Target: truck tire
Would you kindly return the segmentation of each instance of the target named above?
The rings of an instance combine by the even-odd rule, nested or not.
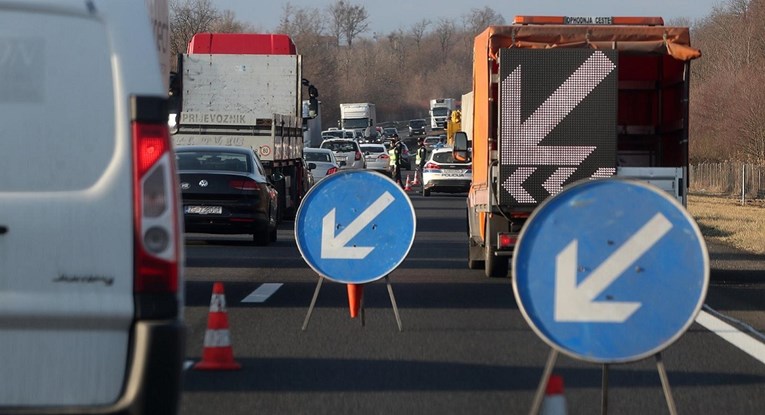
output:
[[[506,278],[509,270],[508,257],[498,256],[494,255],[495,251],[495,247],[491,243],[491,236],[492,234],[489,221],[487,221],[486,228],[486,236],[484,252],[485,254],[484,258],[485,262],[485,276],[492,278]]]
[[[494,278],[506,278],[509,270],[509,265],[508,258],[494,255],[495,250],[491,245],[487,244],[485,250],[486,255],[485,260],[485,273],[487,277]]]
[[[472,270],[485,268],[484,267],[484,262],[482,259],[478,259],[473,256],[473,252],[474,250],[471,244],[470,240],[468,243],[468,260],[467,262],[468,268]]]
[[[474,241],[472,237],[472,233],[470,228],[469,211],[468,213],[468,217],[466,217],[466,227],[467,239],[468,243],[467,264],[468,268],[472,270],[484,268],[484,260],[483,260],[481,247],[478,243]]]

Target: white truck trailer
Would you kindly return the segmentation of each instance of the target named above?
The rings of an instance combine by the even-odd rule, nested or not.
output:
[[[249,147],[256,150],[268,173],[284,179],[274,181],[279,193],[279,206],[281,214],[286,217],[293,217],[307,188],[307,172],[302,155],[303,145],[303,114],[302,85],[308,86],[310,106],[308,112],[314,117],[318,110],[317,91],[308,81],[302,78],[302,61],[292,40],[286,35],[258,34],[223,34],[201,33],[195,35],[189,43],[187,53],[179,56],[180,100],[177,129],[173,136],[175,145],[224,145]]]

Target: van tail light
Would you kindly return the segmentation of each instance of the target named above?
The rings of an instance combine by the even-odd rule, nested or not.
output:
[[[234,189],[238,190],[247,191],[258,191],[260,188],[258,183],[253,180],[249,179],[244,179],[240,180],[236,179],[237,180],[229,180],[229,186]]]
[[[134,245],[134,292],[141,294],[175,294],[178,290],[180,246],[180,229],[178,212],[177,177],[167,123],[167,103],[165,98],[157,97],[133,96],[131,102],[133,161]]]
[[[361,152],[357,150],[355,153],[355,159],[356,161],[361,160],[362,156],[362,154]]]
[[[327,170],[326,175],[330,175],[335,173],[339,170],[338,169],[337,167],[332,167]]]

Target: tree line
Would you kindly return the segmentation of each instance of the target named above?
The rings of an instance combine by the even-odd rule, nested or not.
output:
[[[458,19],[438,18],[421,20],[407,28],[401,28],[385,34],[369,33],[370,17],[364,7],[345,0],[338,0],[324,8],[297,7],[285,2],[278,25],[270,28],[257,27],[238,21],[232,12],[217,10],[209,0],[170,0],[171,47],[174,53],[183,53],[192,35],[198,32],[253,32],[290,34],[303,58],[303,75],[320,90],[323,128],[335,126],[339,116],[339,104],[345,102],[374,102],[380,122],[427,117],[429,99],[447,97],[459,98],[472,88],[472,47],[474,37],[489,25],[506,23],[505,18],[489,7],[468,9]],[[682,19],[668,23],[690,27],[693,46],[702,50],[703,56],[691,63],[690,118],[690,155],[692,163],[736,160],[765,163],[765,73],[762,69],[765,60],[765,0],[729,0],[715,7],[708,16],[693,22]]]

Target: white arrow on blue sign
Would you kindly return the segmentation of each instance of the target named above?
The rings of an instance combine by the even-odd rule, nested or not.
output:
[[[387,177],[375,172],[360,170],[349,170],[336,173],[321,180],[307,193],[297,213],[295,221],[295,235],[299,251],[308,265],[320,275],[334,281],[349,284],[359,284],[371,282],[386,276],[405,259],[413,243],[416,227],[416,216],[410,199],[401,187]]]
[[[541,204],[528,220],[521,233],[513,258],[513,284],[516,300],[526,320],[540,337],[554,348],[578,359],[600,363],[617,363],[635,361],[660,352],[681,336],[693,322],[704,301],[709,279],[709,262],[705,242],[697,226],[682,205],[661,190],[645,183],[618,179],[606,179],[579,182]]]

